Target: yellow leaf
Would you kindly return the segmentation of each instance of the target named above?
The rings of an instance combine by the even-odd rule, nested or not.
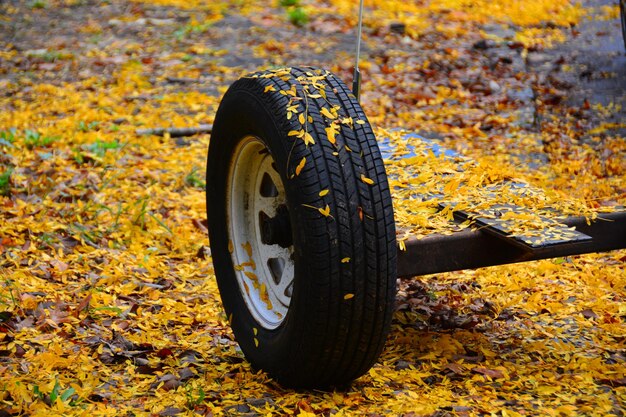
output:
[[[311,135],[307,132],[305,132],[303,136],[304,143],[307,145],[311,144],[315,144],[315,141]]]
[[[295,136],[302,137],[304,135],[304,131],[302,130],[298,131],[294,130],[292,130],[288,132],[288,136]]]
[[[252,258],[252,248],[250,243],[248,242],[245,243],[241,245],[242,247],[246,252],[249,258]]]
[[[374,184],[374,181],[371,179],[367,177],[366,178],[364,174],[361,174],[361,179],[365,184],[372,185]]]
[[[304,125],[306,120],[305,119],[305,115],[302,113],[300,113],[298,118],[300,123],[303,125]]]
[[[482,347],[480,349],[482,353],[485,357],[490,358],[496,357],[499,355],[494,352],[486,348]]]
[[[250,279],[254,281],[255,281],[259,278],[252,272],[248,271],[244,271],[244,274]]]
[[[282,95],[296,97],[296,89],[295,85],[291,85],[293,86],[289,89],[291,90],[281,90],[278,92]]]
[[[329,192],[329,190],[327,189],[325,189],[319,192],[319,196],[322,197],[328,194]]]
[[[254,339],[255,347],[258,347],[259,346],[259,342],[257,338],[255,337]]]
[[[336,118],[336,116],[330,112],[327,108],[323,107],[320,111],[321,114],[331,120]]]
[[[333,145],[336,144],[336,135],[338,132],[338,128],[335,124],[331,124],[330,126],[325,128],[326,133],[328,139]]]
[[[348,118],[343,118],[341,121],[341,123],[346,125],[351,126],[353,125],[353,119],[350,117],[346,117]]]
[[[242,271],[245,267],[249,267],[254,270],[256,269],[256,265],[253,259],[249,260],[251,261],[245,262],[239,265],[243,268],[241,268]]]
[[[330,216],[330,209],[329,205],[326,205],[325,208],[318,208],[318,211],[323,215],[326,217]]]
[[[561,391],[561,388],[558,386],[548,386],[544,385],[536,388],[537,392],[542,396],[551,396],[555,394],[556,393]]]
[[[297,166],[295,170],[295,175],[298,176],[302,170],[305,165],[306,161],[306,157],[303,157],[299,164]]]
[[[276,90],[273,85],[269,85],[265,87],[264,92],[265,93],[269,92],[276,91]]]
[[[357,120],[355,123],[362,125],[366,123],[365,122],[364,120]]]
[[[341,259],[342,264],[343,263],[346,263],[350,262],[350,257],[345,257]]]
[[[420,357],[418,358],[421,360],[435,360],[439,357],[438,356],[436,352],[431,352],[427,354]]]
[[[255,327],[253,327],[253,332],[255,336],[258,334],[258,329]]]
[[[354,297],[354,294],[350,293],[344,295],[344,300],[348,300]]]
[[[330,215],[330,208],[327,204],[325,208],[320,208],[310,205],[306,204],[302,204],[303,207],[305,207],[316,210],[326,217],[329,217],[334,218],[332,217],[334,216]]]

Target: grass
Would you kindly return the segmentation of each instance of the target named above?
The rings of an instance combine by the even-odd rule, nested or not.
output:
[[[288,19],[293,25],[300,27],[304,26],[309,21],[309,17],[305,10],[301,7],[300,0],[279,0],[279,5],[286,9],[287,13]]]
[[[99,158],[103,158],[108,151],[113,150],[118,150],[124,146],[115,140],[111,141],[102,141],[98,139],[94,143],[83,145],[79,148],[73,148],[73,157],[76,163],[80,165],[86,162],[91,161],[100,162]]]
[[[25,137],[24,138],[24,142],[27,148],[27,149],[31,150],[35,148],[44,147],[48,146],[58,139],[57,137],[46,136],[42,136],[39,132],[28,129],[26,129],[24,133]]]
[[[193,167],[190,173],[186,175],[185,179],[184,181],[186,185],[193,187],[202,188],[203,190],[206,186],[206,184],[198,174],[199,168],[197,167]]]
[[[99,123],[98,121],[94,121],[87,123],[86,122],[81,120],[78,124],[77,129],[82,132],[87,132],[93,130],[98,127]]]
[[[47,8],[48,5],[46,1],[44,0],[35,0],[29,3],[30,8],[35,9],[42,9]]]
[[[288,11],[288,17],[290,22],[296,26],[300,27],[305,25],[308,21],[308,16],[306,12],[300,6]]]
[[[15,142],[16,129],[14,128],[10,128],[12,129],[4,130],[0,131],[0,146],[4,146],[13,147],[13,143]]]
[[[0,195],[3,196],[9,196],[10,194],[10,177],[13,171],[13,167],[9,167],[6,171],[1,174],[0,175]]]
[[[115,150],[120,148],[120,143],[116,141],[102,142],[104,141],[96,140],[96,142],[92,144],[87,145],[85,149],[89,151],[102,158],[108,150]]]

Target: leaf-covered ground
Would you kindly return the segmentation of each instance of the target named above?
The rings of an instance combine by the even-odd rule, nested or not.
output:
[[[293,7],[251,0],[175,1],[9,0],[0,6],[0,415],[368,415],[453,416],[623,416],[626,405],[626,250],[400,280],[393,328],[385,352],[372,370],[345,390],[334,392],[294,391],[282,388],[261,373],[251,369],[236,346],[220,306],[205,225],[204,167],[209,134],[180,138],[137,134],[138,128],[185,127],[211,123],[221,95],[234,79],[257,68],[310,64],[328,68],[350,83],[357,1],[303,0]],[[515,177],[541,189],[566,212],[586,214],[614,209],[626,203],[625,89],[612,88],[605,102],[586,95],[580,79],[599,84],[623,75],[586,65],[565,52],[589,21],[602,22],[603,31],[591,34],[598,44],[619,35],[616,5],[606,2],[583,6],[563,0],[526,2],[442,0],[397,2],[370,0],[366,3],[362,103],[380,138],[397,135],[397,126],[416,131],[478,161],[472,172],[494,184]],[[398,224],[419,235],[446,227],[397,189],[394,196]],[[405,185],[431,179],[430,171],[425,169],[403,179]],[[390,172],[406,171],[391,158],[387,161]],[[623,53],[608,53],[609,60],[623,60]]]

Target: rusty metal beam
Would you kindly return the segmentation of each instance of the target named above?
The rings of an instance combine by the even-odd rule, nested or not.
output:
[[[597,220],[588,225],[585,217],[569,217],[560,222],[569,226],[575,226],[577,230],[591,237],[592,240],[547,246],[530,251],[521,248],[515,243],[481,230],[472,230],[468,229],[448,235],[431,235],[421,239],[411,238],[405,242],[407,250],[398,252],[398,277],[407,277],[452,271],[536,260],[595,252],[601,252],[626,248],[626,211],[610,213],[602,213]]]

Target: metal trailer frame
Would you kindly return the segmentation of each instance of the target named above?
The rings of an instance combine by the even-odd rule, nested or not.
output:
[[[398,277],[407,277],[506,264],[613,250],[626,248],[626,211],[599,213],[598,218],[590,222],[584,217],[568,217],[559,222],[571,227],[575,226],[576,230],[590,237],[589,240],[569,242],[535,248],[524,248],[512,239],[495,233],[489,228],[470,228],[447,235],[433,234],[420,239],[412,237],[405,242],[406,250],[398,252]]]

